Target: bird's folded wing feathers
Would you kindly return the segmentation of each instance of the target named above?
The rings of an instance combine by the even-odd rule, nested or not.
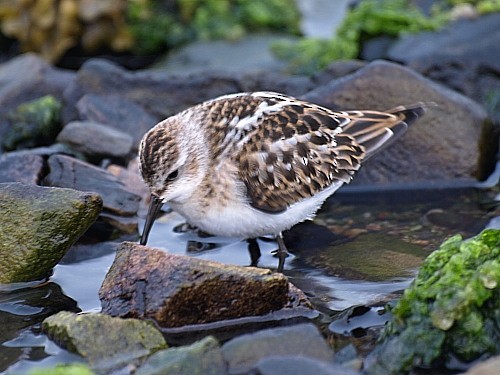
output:
[[[283,212],[291,205],[314,195],[336,182],[348,183],[363,161],[377,152],[405,132],[409,124],[423,114],[425,105],[419,104],[409,107],[398,107],[387,112],[367,111],[354,111],[336,112],[317,106],[297,101],[297,103],[282,108],[277,112],[264,114],[252,131],[247,134],[235,159],[238,164],[239,177],[246,187],[250,204],[257,209],[271,213]]]

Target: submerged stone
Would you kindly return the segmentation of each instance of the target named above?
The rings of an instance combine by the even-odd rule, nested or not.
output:
[[[49,338],[68,350],[85,358],[93,369],[104,372],[125,366],[136,360],[147,356],[167,346],[162,334],[150,323],[135,319],[125,319],[115,318],[102,314],[96,313],[78,315],[73,313],[62,311],[44,320],[42,324],[42,328]]]
[[[306,258],[305,262],[323,270],[332,275],[343,277],[349,279],[358,279],[372,281],[382,281],[402,277],[410,277],[429,253],[418,246],[399,240],[395,237],[384,234],[371,233],[360,235],[351,241],[332,246],[313,252]]]
[[[472,239],[464,240],[458,235],[449,239],[427,258],[411,286],[405,290],[403,297],[392,310],[394,317],[383,333],[383,341],[370,356],[365,365],[369,374],[403,373],[417,366],[427,367],[454,356],[464,362],[499,354],[500,350],[500,266],[500,230],[488,229]]]
[[[213,336],[208,336],[203,339],[188,346],[183,346],[175,348],[171,348],[157,352],[147,359],[138,369],[134,375],[161,375],[165,374],[172,375],[182,375],[186,374],[193,375],[222,375],[226,374],[226,365],[223,359],[219,344]]]
[[[248,316],[263,315],[281,309],[288,302],[288,282],[285,276],[267,270],[250,267],[240,267],[168,253],[159,249],[150,248],[126,241],[119,248],[114,262],[107,275],[99,292],[103,312],[115,316],[153,319],[162,327],[166,328],[205,323]]]
[[[68,189],[43,187],[18,183],[5,183],[0,185],[0,283],[6,283],[36,280],[46,277],[50,271],[59,261],[70,247],[88,228],[96,219],[101,211],[102,201],[98,194],[77,191]]]

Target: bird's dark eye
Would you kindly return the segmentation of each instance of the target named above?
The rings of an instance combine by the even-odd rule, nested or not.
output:
[[[166,180],[168,181],[172,181],[176,179],[178,175],[178,170],[176,170],[172,172],[167,176]]]

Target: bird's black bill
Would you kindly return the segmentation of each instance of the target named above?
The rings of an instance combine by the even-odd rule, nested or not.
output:
[[[145,223],[140,241],[140,245],[146,245],[150,231],[157,216],[163,204],[160,198],[153,195],[151,195],[151,202],[148,211]]]

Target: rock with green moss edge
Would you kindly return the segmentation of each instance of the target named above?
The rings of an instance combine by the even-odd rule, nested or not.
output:
[[[85,358],[96,372],[106,372],[112,369],[120,368],[167,347],[165,340],[161,332],[154,327],[152,323],[135,319],[124,319],[112,317],[100,313],[92,314],[75,314],[70,312],[62,311],[45,319],[42,324],[42,330],[47,334],[49,338],[68,350]]]
[[[147,359],[138,369],[135,373],[137,375],[161,375],[163,374],[176,375],[188,374],[193,375],[222,375],[226,373],[226,367],[218,341],[212,336],[209,336],[188,346],[183,346],[175,348],[171,348],[157,352]]]
[[[94,373],[87,365],[80,363],[74,363],[70,364],[58,365],[52,368],[47,368],[35,369],[28,372],[28,375],[94,375]]]
[[[22,104],[12,111],[8,113],[7,118],[12,127],[5,133],[2,144],[6,150],[10,150],[40,146],[44,146],[53,143],[57,135],[61,129],[60,116],[62,105],[56,98],[50,95],[46,95],[38,99]]]
[[[96,219],[101,211],[102,205],[102,199],[98,194],[70,189],[43,187],[18,183],[1,183],[0,191],[0,283],[7,283],[28,281],[41,279],[48,276],[50,271],[66,253],[69,248],[89,227]]]
[[[385,374],[404,373],[418,366],[430,366],[441,363],[455,357],[463,361],[469,361],[494,355],[500,354],[500,262],[500,230],[488,229],[473,238],[464,241],[459,234],[447,240],[427,258],[414,281],[397,304],[392,310],[394,316],[382,335],[382,341],[366,361],[365,367],[368,374]]]

